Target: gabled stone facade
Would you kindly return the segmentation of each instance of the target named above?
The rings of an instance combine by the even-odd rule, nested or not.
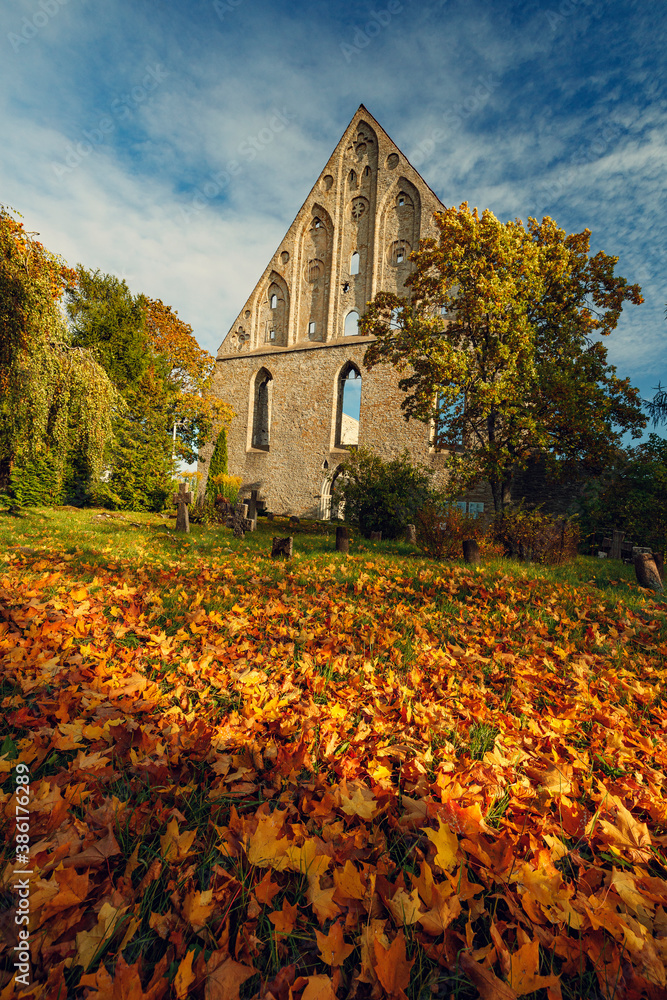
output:
[[[348,453],[351,430],[342,413],[343,381],[346,375],[362,376],[358,445],[369,445],[386,460],[408,449],[414,460],[433,467],[441,481],[444,457],[430,446],[432,431],[424,424],[403,419],[397,372],[387,365],[366,371],[362,359],[371,338],[358,336],[356,322],[370,300],[381,290],[403,294],[412,265],[407,258],[423,238],[438,235],[432,216],[444,206],[362,104],[354,116],[295,219],[229,331],[218,353],[215,388],[237,413],[228,434],[228,471],[243,478],[246,489],[259,488],[271,511],[311,516],[326,514],[331,478]],[[484,490],[468,499],[490,503]],[[199,469],[206,474],[212,445]]]

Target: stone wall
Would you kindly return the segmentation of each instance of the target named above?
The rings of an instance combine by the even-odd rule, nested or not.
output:
[[[336,445],[336,421],[340,372],[349,361],[356,365],[362,377],[359,429],[359,446],[368,445],[385,460],[395,458],[407,448],[412,460],[435,470],[434,485],[444,485],[444,454],[435,452],[430,446],[428,427],[419,421],[405,421],[400,406],[403,396],[398,387],[399,374],[390,366],[379,366],[368,372],[362,358],[371,339],[358,337],[322,345],[305,345],[225,359],[216,376],[216,389],[237,413],[227,434],[229,472],[243,477],[243,490],[258,488],[270,511],[316,517],[320,512],[320,501],[326,483],[350,452]],[[259,371],[268,371],[271,376],[269,448],[257,448],[252,445],[253,412],[255,404],[254,382]],[[468,500],[480,500],[488,506],[491,500],[488,488],[469,493]]]

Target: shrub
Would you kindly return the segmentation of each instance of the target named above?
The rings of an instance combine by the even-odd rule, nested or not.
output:
[[[415,514],[415,522],[417,538],[417,544],[425,554],[434,559],[449,559],[460,558],[462,554],[462,543],[464,539],[480,539],[483,533],[483,526],[480,519],[465,513],[452,504],[443,505],[431,501],[423,505]]]
[[[579,537],[578,523],[571,517],[550,515],[538,508],[528,511],[521,504],[506,508],[496,514],[492,527],[493,539],[502,544],[506,555],[516,555],[521,559],[547,564],[561,564],[570,560],[576,556]]]
[[[10,490],[12,498],[17,507],[32,507],[51,506],[59,504],[62,498],[62,481],[53,458],[47,454],[43,457],[17,460],[12,468]]]
[[[406,450],[399,458],[384,462],[369,449],[363,447],[353,452],[339,470],[332,499],[332,510],[343,502],[345,520],[358,527],[362,534],[368,537],[372,531],[381,531],[384,539],[396,538],[403,533],[408,523],[414,522],[417,510],[436,496],[430,489],[431,470],[413,465]]]
[[[235,504],[238,498],[239,490],[243,481],[242,477],[229,475],[225,473],[220,473],[208,478],[212,485],[212,495],[216,499],[221,496],[231,504]]]

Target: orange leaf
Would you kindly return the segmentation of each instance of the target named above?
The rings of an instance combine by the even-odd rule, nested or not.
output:
[[[548,987],[555,986],[559,981],[557,976],[538,976],[539,962],[539,943],[537,939],[526,944],[510,956],[509,984],[518,997]]]
[[[404,931],[400,930],[387,951],[378,939],[374,939],[375,971],[380,982],[389,995],[398,997],[402,1000],[408,1000],[404,990],[409,985],[410,977],[410,971],[414,963],[414,959],[408,962],[406,955]]]
[[[206,978],[205,993],[206,1000],[239,1000],[240,988],[245,981],[257,973],[253,967],[232,960],[227,952],[215,951],[205,965]]]
[[[480,1000],[517,1000],[517,994],[505,983],[496,977],[492,971],[476,962],[467,952],[461,952],[459,956],[459,963],[464,973],[477,989],[479,993]]]
[[[274,924],[277,934],[290,934],[294,927],[296,920],[297,912],[297,908],[296,904],[290,905],[285,897],[283,902],[281,911],[275,911],[269,914],[269,919]]]
[[[330,977],[326,975],[315,975],[307,977],[307,984],[301,996],[301,1000],[336,1000],[336,994]]]
[[[339,920],[330,927],[328,934],[326,935],[316,930],[315,932],[320,956],[325,963],[334,966],[340,966],[351,953],[354,949],[354,945],[344,943],[343,928]]]
[[[181,962],[175,976],[174,983],[175,993],[179,1000],[183,1000],[188,996],[189,988],[194,980],[196,975],[192,967],[192,965],[195,955],[194,951],[189,951]]]

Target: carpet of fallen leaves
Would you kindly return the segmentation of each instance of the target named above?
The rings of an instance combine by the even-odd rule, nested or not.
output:
[[[16,764],[25,763],[30,771],[30,939],[33,979],[21,996],[126,1000],[192,997],[209,1000],[456,997],[460,998],[667,997],[667,717],[665,604],[625,609],[589,587],[569,587],[508,572],[479,572],[456,566],[335,556],[310,570],[307,562],[276,570],[267,558],[223,556],[195,565],[86,564],[60,552],[48,558],[10,548],[0,562],[1,749],[0,768],[4,852],[0,922],[0,999],[14,997],[15,894]]]

